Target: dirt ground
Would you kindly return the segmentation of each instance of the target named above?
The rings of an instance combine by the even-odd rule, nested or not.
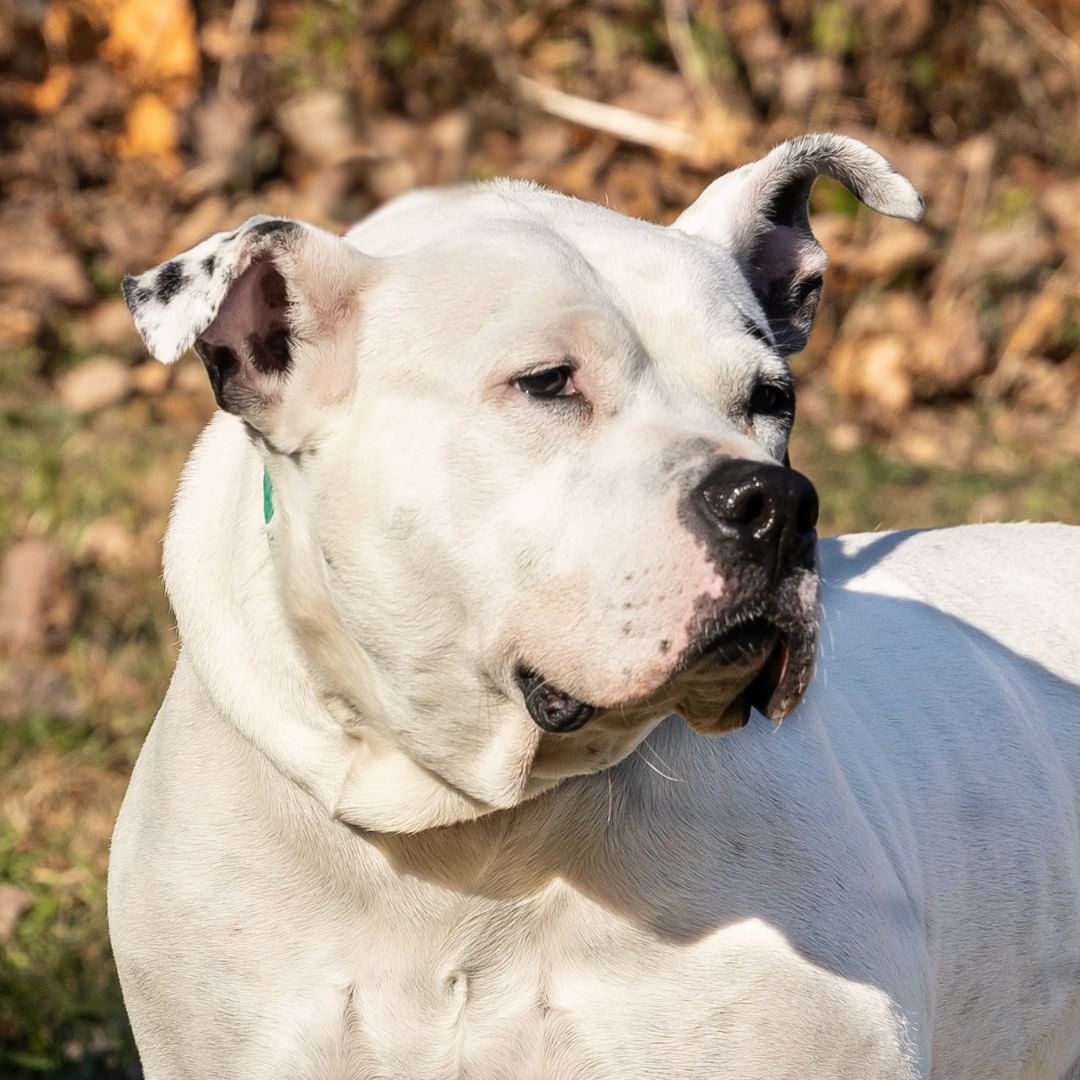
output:
[[[670,221],[711,179],[791,135],[828,128],[859,136],[884,151],[925,193],[928,213],[921,225],[875,218],[836,184],[818,184],[813,226],[831,257],[821,315],[807,351],[794,361],[800,396],[792,459],[819,484],[825,532],[996,519],[1080,519],[1080,11],[1077,0],[453,0],[235,0],[0,0],[0,1077],[137,1077],[103,924],[107,838],[133,760],[165,687],[177,644],[159,578],[160,543],[178,471],[214,404],[197,360],[166,369],[146,359],[120,298],[119,281],[256,212],[282,212],[340,229],[409,187],[513,174],[653,220]]]

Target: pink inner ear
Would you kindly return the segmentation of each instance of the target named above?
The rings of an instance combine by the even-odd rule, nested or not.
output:
[[[287,319],[288,294],[285,280],[269,258],[256,258],[232,285],[211,324],[200,337],[211,350],[229,349],[240,366],[250,365],[261,374],[282,373],[290,367],[289,330]]]
[[[787,226],[776,225],[763,235],[754,253],[751,277],[761,282],[764,287],[762,291],[767,292],[772,283],[778,281],[798,282],[822,276],[826,267],[827,255],[813,237],[804,231]]]

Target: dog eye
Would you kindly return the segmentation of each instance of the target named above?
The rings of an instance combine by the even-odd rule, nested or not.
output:
[[[794,389],[789,385],[762,381],[756,385],[751,395],[748,407],[751,416],[770,416],[792,418],[794,411]]]
[[[516,378],[514,382],[518,389],[530,396],[543,399],[565,398],[578,396],[573,383],[573,369],[568,365],[563,365]]]

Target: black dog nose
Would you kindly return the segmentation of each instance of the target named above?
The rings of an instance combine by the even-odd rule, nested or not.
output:
[[[793,564],[806,564],[813,551],[818,513],[818,497],[812,484],[803,474],[789,468],[741,459],[729,459],[718,464],[693,491],[690,497],[711,529],[721,537],[736,542],[744,556],[764,567],[772,578],[782,569]]]

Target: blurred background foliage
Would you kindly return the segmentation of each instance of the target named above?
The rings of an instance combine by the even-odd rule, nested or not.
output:
[[[774,141],[809,130],[835,129],[864,138],[887,154],[927,195],[923,224],[875,219],[835,184],[817,186],[814,225],[831,258],[824,303],[809,349],[794,362],[801,390],[793,460],[817,481],[824,500],[823,532],[1002,518],[1080,518],[1080,4],[1075,0],[412,0],[235,0],[0,0],[0,1047],[0,1077],[137,1077],[105,935],[103,885],[109,832],[137,746],[162,695],[176,646],[159,579],[159,544],[180,465],[213,404],[197,362],[168,369],[147,362],[119,297],[119,280],[257,212],[279,212],[340,228],[407,188],[508,174],[527,177],[639,216],[668,222],[718,173],[756,157]]]

